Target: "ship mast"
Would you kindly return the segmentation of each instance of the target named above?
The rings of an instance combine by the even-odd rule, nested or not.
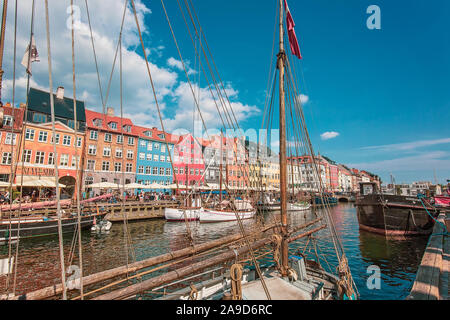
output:
[[[4,0],[3,3],[3,9],[2,16],[1,29],[0,50],[0,103],[2,103],[2,98],[1,93],[2,89],[3,73],[4,75],[3,66],[3,62],[4,42],[5,38],[6,22],[7,12],[8,0]]]
[[[284,62],[285,60],[283,20],[284,16],[283,7],[283,0],[279,0],[280,18],[279,24],[280,26],[279,44],[278,63],[278,68],[280,73],[279,78],[279,118],[280,124],[279,128],[280,132],[279,134],[280,144],[280,154],[279,158],[280,164],[280,185],[281,215],[282,235],[281,256],[282,274],[284,277],[287,273],[288,265],[288,248],[287,233],[288,229],[287,214],[287,175],[286,142],[286,127],[285,104],[285,96],[284,79],[285,69]]]

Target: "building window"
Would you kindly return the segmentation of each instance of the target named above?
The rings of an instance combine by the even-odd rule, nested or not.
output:
[[[146,141],[142,140],[140,142],[140,146],[142,147],[146,147]]]
[[[152,167],[148,166],[146,168],[146,174],[151,174],[152,170]]]
[[[122,163],[118,162],[117,161],[114,165],[115,172],[121,172],[122,168]]]
[[[5,140],[5,144],[9,145],[14,144],[12,145],[16,145],[16,141],[17,135],[15,134],[7,133]]]
[[[102,120],[100,119],[94,119],[93,122],[95,126],[100,127],[102,126]]]
[[[106,142],[112,142],[112,134],[108,133],[105,133],[104,140]]]
[[[91,155],[96,155],[96,145],[89,145],[88,150],[88,154]]]
[[[114,130],[118,129],[117,128],[117,123],[115,122],[110,122],[109,125],[110,128]]]
[[[54,153],[49,153],[48,160],[48,165],[53,165],[55,164],[55,160]]]
[[[139,166],[138,169],[138,173],[140,174],[144,174],[144,166]]]
[[[11,126],[13,121],[13,117],[8,115],[5,115],[3,121],[3,126]]]
[[[160,156],[160,160],[161,162],[165,162],[165,156]]]
[[[154,175],[158,175],[158,168],[157,167],[153,167],[152,170],[152,174]]]
[[[152,154],[150,153],[148,153],[147,156],[146,155],[148,161],[151,161],[152,159]]]
[[[47,142],[48,134],[48,133],[44,131],[40,131],[39,134],[38,141],[41,142]]]
[[[53,133],[52,136],[51,143],[59,144],[60,140],[60,134],[56,134],[56,138],[54,143],[53,137]]]
[[[199,170],[197,168],[195,171],[196,176],[197,175],[199,175]]]
[[[77,162],[79,166],[80,161],[80,157],[78,156],[72,156],[72,166],[73,168],[77,168]]]
[[[111,148],[109,147],[105,147],[103,150],[103,156],[107,157],[111,156]]]
[[[145,160],[145,153],[140,153],[139,156],[140,161],[141,160]]]
[[[165,168],[159,168],[159,174],[160,176],[164,176]]]
[[[36,152],[35,163],[38,164],[44,164],[45,152],[38,151]]]
[[[98,131],[90,131],[90,139],[93,140],[98,140]]]
[[[10,152],[4,152],[3,155],[2,160],[2,164],[7,165],[11,164],[12,158],[12,156]]]
[[[134,157],[134,152],[131,150],[127,150],[127,159],[132,160]]]
[[[161,152],[164,153],[166,152],[166,145],[161,145]]]
[[[133,165],[129,163],[127,163],[126,166],[126,172],[132,172],[133,168]]]
[[[165,170],[165,174],[168,176],[171,176],[171,169],[170,168],[166,168]]]
[[[158,150],[160,146],[159,143],[155,143],[154,147],[157,151]]]
[[[106,178],[101,178],[101,182],[108,182],[108,179]],[[108,165],[109,165],[109,164],[108,163]]]
[[[150,151],[152,151],[153,147],[153,143],[149,142],[147,146],[147,150]]]
[[[31,161],[32,151],[30,150],[24,150],[23,155],[23,159],[21,160],[25,163],[31,163]]]
[[[95,168],[95,160],[87,160],[87,170],[94,170]]]
[[[103,161],[102,166],[102,171],[109,171],[110,169],[109,170],[110,166],[110,163],[107,161]]]
[[[66,146],[71,146],[71,136],[65,135],[64,134],[63,141],[63,145]]]
[[[152,132],[150,131],[145,131],[144,134],[148,137],[152,137]]]
[[[60,158],[60,166],[68,166],[69,159],[69,155],[67,154],[62,154]]]
[[[30,141],[34,141],[35,134],[35,130],[33,129],[31,129],[27,128],[25,134],[25,139]]]
[[[85,185],[87,186],[93,184],[94,180],[93,177],[86,177],[85,180]]]
[[[115,152],[116,159],[117,158],[122,158],[123,154],[123,153],[122,149],[118,149],[118,147]]]
[[[154,155],[153,158],[154,161],[159,161],[159,156],[158,155]]]
[[[128,145],[134,145],[135,141],[134,137],[128,137]]]
[[[117,138],[117,143],[119,144],[123,144],[123,136],[122,135],[118,135]]]
[[[75,129],[75,124],[74,120],[69,120],[68,119],[67,124],[70,128]]]
[[[124,126],[123,127],[124,131],[127,132],[131,132],[131,126],[127,125],[126,125]]]
[[[178,174],[178,169],[176,166],[174,169],[174,173],[177,174]]]
[[[47,116],[43,114],[39,113],[34,113],[33,116],[33,122],[38,123],[43,123],[47,122]]]
[[[83,138],[79,137],[77,139],[77,147],[81,147],[82,145],[82,139]]]

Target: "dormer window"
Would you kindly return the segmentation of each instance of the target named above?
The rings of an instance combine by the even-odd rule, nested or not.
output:
[[[13,117],[11,116],[5,115],[3,121],[3,126],[10,126],[12,125]]]
[[[110,122],[109,125],[110,129],[117,130],[117,123],[115,122]]]
[[[157,136],[161,139],[165,139],[165,135],[164,134],[160,134]]]
[[[127,132],[131,132],[131,126],[128,125],[124,125],[123,128],[124,131]]]
[[[145,136],[150,137],[152,137],[152,132],[150,131],[146,131],[144,132]]]
[[[102,120],[100,119],[95,119],[94,118],[93,123],[95,126],[100,127],[102,126]]]

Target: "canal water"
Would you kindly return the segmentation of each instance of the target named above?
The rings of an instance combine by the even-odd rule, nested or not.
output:
[[[340,204],[332,208],[332,216],[347,256],[354,280],[357,286],[361,299],[368,300],[386,299],[391,300],[405,299],[411,288],[427,242],[426,238],[405,239],[401,240],[387,239],[383,236],[372,234],[359,230],[355,206],[351,204]],[[18,262],[19,266],[16,279],[16,293],[20,294],[56,284],[60,281],[58,237],[54,236],[45,238],[20,241]],[[185,235],[185,224],[155,220],[130,223],[128,225],[137,261],[187,247],[189,243]],[[127,260],[123,224],[115,224],[107,233],[99,234],[85,230],[82,235],[84,271],[86,275],[125,265]],[[324,269],[335,269],[336,263],[334,249],[327,230],[323,230],[315,235],[316,241],[299,240],[290,246],[291,253],[303,252],[312,258],[317,256]],[[237,222],[206,224],[190,223],[192,234],[196,243],[205,242],[238,232]],[[311,212],[300,212],[291,214],[290,221],[291,225],[299,225],[314,218]],[[69,260],[73,234],[64,234],[64,249],[67,262]],[[381,277],[378,288],[370,285],[377,283],[373,280],[374,272],[378,268]],[[0,248],[0,258],[8,257],[8,246],[3,244]],[[0,279],[0,295],[4,292],[7,282],[4,274]],[[249,220],[244,223],[246,228],[251,229],[255,221]],[[266,222],[273,219],[273,214],[267,214],[264,218]],[[74,259],[71,264],[75,265],[79,262]],[[11,276],[10,287],[15,280]]]

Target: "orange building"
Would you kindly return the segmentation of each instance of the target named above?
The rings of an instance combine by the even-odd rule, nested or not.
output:
[[[73,129],[58,121],[55,122],[56,144],[56,157],[54,151],[52,123],[35,124],[31,123],[25,124],[24,141],[24,145],[21,151],[21,156],[17,167],[16,176],[16,183],[20,183],[22,172],[26,180],[34,178],[54,180],[55,174],[55,161],[57,166],[58,172],[59,182],[67,186],[66,191],[69,196],[74,195],[77,177],[81,180],[82,166],[82,159],[84,144],[84,133],[77,132],[76,135]],[[78,175],[77,172],[77,157],[78,159]]]
[[[8,103],[3,106],[3,124],[0,130],[0,154],[1,158],[0,163],[0,181],[6,182],[10,182],[11,169],[17,162],[18,156],[17,152],[20,141],[23,123],[24,109],[25,105],[23,105],[19,108],[14,108]]]
[[[139,135],[130,119],[125,118],[115,117],[113,108],[108,108],[107,114],[86,110],[86,127],[87,125],[84,170],[84,182],[86,190],[91,191],[95,194],[99,193],[101,189],[95,188],[89,188],[90,184],[105,182],[120,184],[127,184],[136,182],[136,161]]]

